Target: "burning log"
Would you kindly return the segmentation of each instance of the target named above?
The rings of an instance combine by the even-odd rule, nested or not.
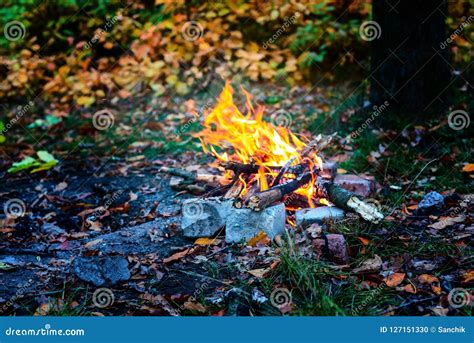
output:
[[[303,186],[312,180],[312,172],[305,172],[295,179],[279,185],[273,187],[265,191],[256,194],[250,197],[247,206],[252,209],[256,211],[261,211],[266,207],[282,199],[286,195],[291,193]]]
[[[220,162],[219,165],[227,170],[232,170],[236,175],[243,174],[254,174],[258,172],[260,167],[258,165],[251,163],[246,164],[233,161],[226,161],[224,162]],[[289,167],[287,173],[295,175],[301,174],[306,168],[306,166],[302,164],[297,165]],[[275,172],[279,172],[282,168],[281,166],[267,166],[268,169]]]

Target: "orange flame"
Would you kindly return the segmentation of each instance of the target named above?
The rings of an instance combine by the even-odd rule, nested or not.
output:
[[[283,127],[276,127],[263,119],[264,106],[253,107],[251,103],[251,95],[242,88],[247,100],[247,113],[243,115],[233,101],[233,89],[228,81],[225,86],[221,93],[215,106],[210,112],[206,113],[203,130],[196,135],[200,139],[204,151],[212,153],[219,161],[234,161],[242,163],[253,163],[260,166],[256,180],[261,191],[266,190],[278,173],[268,167],[285,165],[290,159],[295,158],[293,165],[301,163],[302,159],[299,152],[307,145],[288,129]],[[295,192],[306,197],[309,205],[313,207],[312,198],[314,191],[313,181],[309,185]],[[311,168],[315,165],[321,166],[322,160],[314,153],[308,161]],[[239,178],[242,183],[246,192],[249,185]],[[232,148],[232,153],[218,152],[218,150],[227,150]]]

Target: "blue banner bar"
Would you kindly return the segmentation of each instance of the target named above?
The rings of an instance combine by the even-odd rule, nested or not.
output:
[[[300,343],[326,342],[330,343],[381,342],[414,342],[418,343],[425,342],[434,343],[439,342],[474,343],[474,320],[470,317],[206,317],[179,317],[175,318],[161,317],[0,317],[0,343],[19,342],[76,342],[99,343],[109,342],[158,343],[204,342],[208,343],[219,342],[258,343],[271,342]]]

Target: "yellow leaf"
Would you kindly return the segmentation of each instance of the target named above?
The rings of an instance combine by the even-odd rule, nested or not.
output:
[[[269,239],[264,231],[260,231],[257,235],[250,239],[247,244],[250,246],[255,247],[258,243],[262,243],[265,244],[269,242]]]
[[[92,97],[84,96],[80,96],[76,101],[76,102],[78,105],[87,107],[91,105],[95,102],[95,97],[91,96]]]
[[[210,245],[215,245],[219,244],[222,240],[218,239],[200,238],[198,238],[194,243],[194,244],[199,245],[205,246]]]
[[[175,86],[176,92],[181,95],[184,95],[188,93],[189,91],[188,87],[185,83],[181,82],[177,82]]]

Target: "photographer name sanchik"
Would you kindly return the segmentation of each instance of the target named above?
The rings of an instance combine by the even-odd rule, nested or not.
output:
[[[464,326],[440,326],[436,327],[434,326],[430,327],[426,326],[393,326],[387,327],[382,325],[379,329],[379,333],[440,333],[444,334],[447,333],[451,334],[460,333],[466,333],[466,330]]]

